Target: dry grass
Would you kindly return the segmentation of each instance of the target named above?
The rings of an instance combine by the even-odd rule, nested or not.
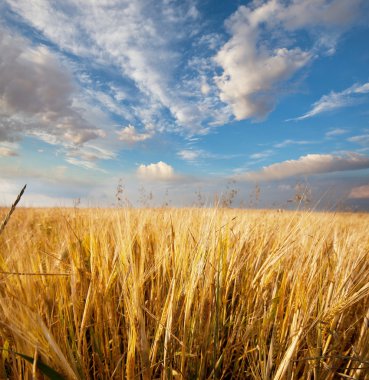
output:
[[[0,376],[18,379],[42,378],[36,362],[45,363],[69,379],[180,379],[369,379],[369,215],[351,214],[302,213],[262,211],[258,212],[214,209],[115,210],[51,209],[17,209],[0,237],[0,346],[7,348],[0,355]],[[34,358],[33,365],[13,352],[18,352]]]

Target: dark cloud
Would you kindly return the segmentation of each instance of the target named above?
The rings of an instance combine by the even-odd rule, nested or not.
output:
[[[87,122],[72,105],[75,90],[71,74],[63,67],[59,63],[56,57],[44,46],[35,47],[22,37],[13,34],[8,30],[0,27],[0,141],[15,141],[20,139],[25,135],[34,135],[47,141],[53,143],[82,144],[87,141],[103,136],[103,132]]]

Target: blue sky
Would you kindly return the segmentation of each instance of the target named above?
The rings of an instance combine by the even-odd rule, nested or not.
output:
[[[231,188],[237,189],[236,205],[251,205],[258,185],[260,189],[259,206],[284,207],[302,187],[308,187],[313,204],[328,207],[343,203],[350,207],[369,208],[369,8],[367,0],[256,0],[252,1],[176,0],[109,0],[91,1],[3,0],[0,5],[0,204],[10,203],[23,183],[29,184],[24,204],[36,206],[72,205],[74,199],[81,198],[83,205],[112,205],[115,201],[115,191],[119,180],[124,185],[124,195],[134,204],[145,203],[142,199],[158,204],[168,201],[173,205],[191,205],[199,195],[210,205],[215,193],[226,197]]]

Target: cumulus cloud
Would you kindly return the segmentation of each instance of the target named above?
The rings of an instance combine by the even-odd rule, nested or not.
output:
[[[349,194],[348,198],[355,199],[369,199],[369,185],[365,185],[361,186],[352,188]]]
[[[19,140],[25,135],[40,137],[45,141],[53,143],[82,144],[90,140],[103,137],[104,132],[87,122],[73,106],[73,97],[75,90],[71,74],[59,64],[58,59],[44,46],[33,47],[27,40],[4,29],[0,28],[0,82],[0,141],[14,141]]]
[[[296,160],[289,160],[263,167],[260,171],[243,173],[237,176],[238,180],[253,181],[260,181],[279,180],[291,177],[306,175],[312,175],[322,173],[356,170],[369,168],[369,157],[360,154],[352,153],[347,153],[346,155],[316,154],[310,154],[303,156]]]
[[[322,96],[318,101],[313,104],[311,110],[303,115],[299,117],[290,120],[301,120],[305,119],[310,118],[319,114],[338,109],[351,106],[356,104],[362,99],[360,95],[369,93],[369,82],[363,84],[356,84],[340,92],[336,92],[332,91],[327,95]]]
[[[132,144],[150,139],[153,135],[153,133],[151,132],[142,133],[138,133],[135,127],[131,125],[128,125],[128,126],[116,132],[118,136],[119,140]]]
[[[158,163],[154,163],[147,165],[142,164],[138,167],[137,172],[138,177],[149,180],[172,180],[177,177],[174,171],[173,167],[164,162],[160,161]]]
[[[231,37],[218,52],[215,57],[216,63],[223,69],[223,73],[215,78],[220,94],[221,100],[230,105],[237,120],[249,118],[263,119],[273,110],[277,97],[282,91],[282,83],[288,80],[298,71],[305,66],[321,51],[327,52],[327,46],[332,53],[339,34],[359,16],[363,0],[355,0],[348,2],[344,0],[315,0],[311,1],[297,0],[290,2],[284,2],[275,0],[263,1],[254,1],[248,6],[240,6],[236,12],[227,20],[226,25]],[[293,43],[298,40],[293,34],[302,29],[314,32],[314,40],[318,39],[318,43],[308,48],[301,48]]]

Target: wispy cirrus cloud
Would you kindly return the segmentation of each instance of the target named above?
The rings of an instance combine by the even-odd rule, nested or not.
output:
[[[232,112],[237,120],[251,118],[260,120],[266,117],[273,109],[279,96],[286,92],[284,83],[323,52],[332,51],[338,38],[360,15],[363,0],[351,0],[349,7],[344,0],[316,0],[309,2],[298,0],[286,3],[273,0],[252,2],[247,6],[241,6],[225,23],[231,38],[225,43],[222,35],[215,33],[201,35],[204,16],[200,13],[195,0],[156,2],[145,0],[112,0],[108,2],[81,2],[77,0],[69,0],[62,5],[44,0],[6,0],[7,7],[12,11],[12,17],[18,17],[30,27],[35,29],[62,54],[68,53],[68,57],[83,65],[87,71],[95,68],[107,70],[121,80],[120,87],[98,88],[99,80],[93,77],[85,78],[86,92],[108,112],[123,118],[122,123],[132,124],[141,130],[150,123],[157,129],[186,134],[208,133],[212,127],[230,122]],[[305,31],[312,36],[310,46],[301,43],[296,36],[297,31]],[[196,47],[196,54],[185,55],[183,46]]]
[[[250,158],[253,160],[262,160],[269,157],[274,154],[273,150],[265,150],[263,151],[251,154],[249,157]]]
[[[334,53],[336,43],[341,33],[360,17],[360,11],[365,4],[363,0],[356,0],[348,2],[344,0],[317,0],[311,1],[299,0],[288,2],[271,0],[267,1],[253,1],[247,6],[243,5],[225,22],[231,37],[222,47],[215,56],[216,63],[223,69],[223,73],[215,77],[220,93],[221,100],[230,105],[237,120],[250,118],[263,119],[274,109],[278,96],[284,92],[282,84],[292,78],[294,74],[306,66],[320,54]],[[300,46],[295,33],[302,30],[312,33],[313,39],[317,43],[312,43],[308,48],[305,44]]]
[[[369,148],[369,133],[367,134],[365,134],[353,136],[347,139],[347,141],[359,144],[359,145],[368,146]]]
[[[327,95],[322,96],[318,101],[313,104],[311,110],[299,117],[288,120],[293,120],[297,121],[302,120],[313,117],[319,114],[327,112],[346,107],[352,106],[356,104],[362,100],[362,95],[369,93],[369,82],[362,84],[356,84],[340,92],[336,92],[332,91]]]
[[[339,128],[335,128],[337,129],[333,129],[327,132],[326,132],[325,136],[328,138],[330,138],[343,135],[349,132],[347,129]]]
[[[299,145],[306,145],[315,143],[312,141],[302,140],[297,140],[287,139],[283,141],[274,145],[275,148],[283,148],[288,146]]]
[[[199,161],[201,159],[224,160],[232,159],[238,157],[243,156],[243,154],[222,154],[210,152],[202,149],[194,149],[190,148],[192,149],[184,149],[177,152],[177,155],[182,159],[186,161],[193,162]]]
[[[99,169],[94,161],[88,160],[84,160],[80,158],[73,157],[67,156],[65,159],[66,162],[73,165],[78,166],[84,169],[93,170],[102,170],[100,169]]]
[[[188,149],[183,149],[177,153],[178,156],[184,160],[189,161],[194,161],[203,156],[204,152],[200,150]]]
[[[71,53],[87,65],[90,59],[102,67],[111,70],[125,78],[124,82],[135,92],[134,99],[136,103],[129,109],[143,126],[148,123],[180,131],[198,132],[203,129],[205,119],[213,119],[210,109],[213,108],[212,101],[202,102],[204,95],[209,99],[210,87],[203,83],[197,83],[195,89],[188,77],[188,72],[183,72],[183,67],[181,46],[183,42],[190,43],[202,25],[199,21],[201,16],[194,1],[176,2],[152,2],[148,0],[115,0],[107,2],[95,2],[81,3],[77,1],[69,1],[61,7],[56,3],[40,0],[29,2],[25,0],[7,0],[8,6],[26,22],[39,31],[62,51]],[[128,99],[120,97],[114,101],[98,91],[99,100],[112,112],[120,113],[117,103],[126,108],[121,101]]]
[[[303,156],[296,160],[289,160],[263,167],[260,171],[243,173],[236,176],[237,180],[250,181],[268,181],[279,180],[298,176],[311,175],[325,173],[365,169],[369,169],[369,157],[355,153],[348,153],[344,155],[320,154],[310,154]]]
[[[89,170],[93,170],[102,172],[106,171],[98,167],[98,161],[103,160],[112,160],[116,158],[115,152],[102,148],[91,143],[87,143],[82,146],[74,146],[68,147],[65,152],[65,161],[70,164],[76,166]]]

